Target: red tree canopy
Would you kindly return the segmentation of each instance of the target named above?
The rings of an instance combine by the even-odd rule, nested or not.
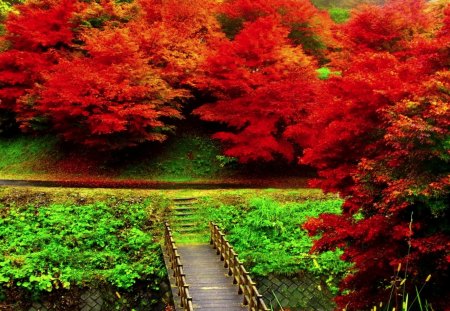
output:
[[[232,0],[224,2],[220,10],[222,14],[221,19],[223,28],[229,37],[233,37],[243,29],[246,22],[253,22],[262,17],[271,16],[277,18],[280,24],[289,30],[288,37],[290,42],[296,45],[301,45],[305,53],[315,57],[320,61],[325,61],[329,47],[334,47],[337,43],[333,40],[333,36],[331,31],[333,24],[327,12],[318,10],[309,0],[279,0],[271,1],[257,0],[253,1],[247,0]]]
[[[14,111],[23,129],[34,129],[44,124],[66,140],[102,149],[112,149],[135,145],[147,141],[162,141],[172,128],[170,119],[181,118],[181,103],[190,96],[186,88],[191,78],[198,70],[198,64],[204,60],[212,43],[222,39],[210,2],[204,1],[191,4],[181,0],[163,1],[141,0],[135,3],[116,4],[109,0],[88,3],[76,0],[47,0],[43,1],[32,1],[17,7],[19,13],[10,15],[6,23],[7,31],[3,39],[10,46],[0,56],[1,108]],[[187,18],[191,23],[184,23]]]
[[[348,40],[339,65],[343,69],[341,77],[335,77],[327,81],[327,92],[331,95],[325,104],[314,106],[306,120],[311,130],[288,128],[291,137],[308,138],[296,140],[306,148],[301,162],[317,167],[322,178],[316,184],[328,191],[336,191],[346,198],[343,215],[324,215],[309,222],[306,227],[311,233],[323,236],[315,245],[315,251],[339,247],[344,249],[343,258],[355,264],[355,269],[341,284],[341,294],[337,299],[339,306],[351,310],[368,309],[382,301],[385,305],[392,289],[395,293],[393,302],[397,308],[401,297],[401,279],[392,280],[401,262],[400,276],[408,278],[404,283],[410,296],[415,296],[415,286],[420,288],[430,273],[433,279],[421,294],[422,299],[432,303],[434,308],[445,309],[450,292],[444,287],[450,268],[449,253],[450,239],[447,219],[449,210],[449,123],[450,117],[448,108],[450,89],[448,77],[449,35],[446,29],[448,21],[436,19],[434,25],[429,24],[432,16],[425,4],[418,1],[394,1],[381,8],[363,6],[343,28]],[[385,18],[394,15],[399,18]],[[410,231],[411,215],[413,219]]]
[[[180,118],[179,105],[175,98],[186,96],[185,92],[171,88],[167,82],[162,79],[159,71],[146,66],[149,60],[134,40],[134,33],[127,28],[106,28],[102,30],[93,29],[86,34],[84,50],[90,57],[77,56],[61,61],[48,72],[44,86],[36,95],[38,111],[51,120],[55,130],[63,135],[64,139],[103,149],[118,148],[135,145],[144,141],[161,141],[165,139],[164,133],[171,128],[163,122],[162,118]]]
[[[221,122],[231,127],[230,131],[217,133],[214,137],[223,141],[226,146],[226,155],[237,157],[243,162],[251,160],[272,160],[275,154],[279,154],[289,160],[293,159],[294,153],[293,146],[283,136],[285,127],[303,118],[302,109],[314,101],[318,81],[315,76],[313,59],[305,55],[300,47],[293,47],[289,42],[287,36],[289,30],[281,26],[278,19],[273,16],[267,16],[245,24],[244,29],[231,41],[224,42],[206,62],[204,68],[206,74],[196,85],[213,93],[219,99],[215,103],[203,105],[195,111],[203,120]]]

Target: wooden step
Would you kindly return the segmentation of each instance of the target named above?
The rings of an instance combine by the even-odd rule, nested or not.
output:
[[[201,228],[195,227],[181,227],[173,230],[174,234],[177,233],[197,233],[202,232]]]
[[[188,223],[171,223],[171,227],[175,228],[186,227],[197,227],[198,225],[198,223],[194,223],[190,222]]]
[[[176,211],[189,210],[197,210],[200,208],[197,206],[193,205],[191,206],[174,206],[173,205],[172,210]]]

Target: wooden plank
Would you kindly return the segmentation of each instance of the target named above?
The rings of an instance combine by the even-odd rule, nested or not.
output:
[[[206,244],[198,245],[181,245],[177,247],[182,260],[187,282],[189,285],[190,293],[193,298],[194,310],[207,311],[242,311],[247,309],[241,305],[243,297],[237,294],[238,290],[237,286],[233,285],[232,278],[228,276],[228,270],[224,268],[223,264],[213,248]]]

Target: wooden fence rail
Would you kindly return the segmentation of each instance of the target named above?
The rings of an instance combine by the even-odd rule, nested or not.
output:
[[[186,311],[194,311],[192,299],[189,292],[189,286],[186,281],[186,276],[183,270],[183,266],[181,262],[180,256],[176,247],[169,224],[166,221],[165,226],[165,246],[169,259],[171,268],[173,273],[178,290],[178,296],[180,296],[181,303],[181,307]]]
[[[238,255],[220,230],[217,225],[212,222],[210,224],[211,237],[210,242],[217,251],[217,255],[220,255],[221,260],[224,261],[224,265],[228,270],[228,274],[233,277],[233,283],[238,285],[239,290],[238,293],[243,295],[243,304],[247,306],[249,311],[269,311],[263,300],[262,295],[260,295],[256,287],[256,283],[253,282],[249,274],[244,267],[242,262],[238,259]]]

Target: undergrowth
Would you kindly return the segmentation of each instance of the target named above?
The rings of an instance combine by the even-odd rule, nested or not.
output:
[[[159,223],[158,214],[149,200],[126,200],[110,197],[103,201],[83,204],[78,196],[79,203],[48,203],[52,201],[50,194],[28,192],[29,196],[19,192],[15,198],[2,197],[0,201],[0,240],[4,241],[0,246],[0,301],[12,301],[17,290],[28,293],[37,299],[48,292],[89,287],[94,288],[109,286],[120,292],[131,290],[140,283],[147,282],[147,291],[157,291],[160,283],[165,274],[158,241],[152,233],[155,223]],[[24,200],[28,200],[28,204],[23,204]]]
[[[336,292],[338,283],[350,266],[338,258],[343,252],[339,250],[326,252],[319,255],[314,255],[309,253],[313,243],[313,239],[309,237],[306,230],[302,229],[302,224],[311,217],[316,217],[322,213],[339,213],[342,201],[338,199],[321,200],[317,201],[291,202],[281,203],[269,198],[252,198],[247,204],[237,205],[223,205],[218,208],[209,208],[206,213],[209,219],[216,222],[227,234],[229,240],[239,254],[239,256],[254,275],[265,276],[273,273],[278,274],[294,274],[300,271],[307,271],[322,277],[326,276],[325,281],[332,291]]]

